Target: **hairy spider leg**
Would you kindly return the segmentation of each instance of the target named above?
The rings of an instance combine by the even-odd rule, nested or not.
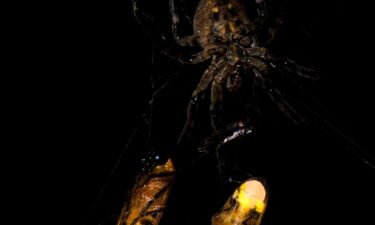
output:
[[[210,107],[211,123],[211,127],[212,127],[215,132],[219,129],[220,129],[221,123],[221,118],[220,113],[222,109],[223,93],[223,88],[225,81],[226,83],[227,78],[230,74],[229,72],[229,68],[230,66],[226,65],[228,66],[223,66],[223,67],[214,78],[212,82],[211,89],[211,94],[210,98],[211,102]]]
[[[211,84],[214,78],[216,73],[221,70],[225,63],[224,59],[220,59],[217,63],[211,64],[204,73],[192,95],[187,108],[186,113],[186,121],[182,131],[179,138],[178,143],[181,143],[186,136],[186,135],[189,136],[190,131],[193,127],[194,125],[193,120],[194,114],[199,108],[199,102],[201,97]]]

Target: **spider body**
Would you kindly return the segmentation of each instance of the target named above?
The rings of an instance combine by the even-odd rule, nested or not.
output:
[[[195,64],[210,60],[210,64],[203,74],[196,88],[193,92],[187,110],[187,119],[183,130],[180,136],[179,142],[189,133],[194,124],[193,114],[198,110],[199,102],[206,92],[210,92],[210,104],[211,126],[215,132],[222,127],[220,114],[222,106],[224,89],[230,92],[237,91],[242,88],[242,81],[245,77],[253,82],[255,86],[265,91],[274,103],[290,118],[297,123],[301,118],[287,101],[283,97],[282,93],[274,87],[268,76],[270,69],[283,70],[311,79],[315,78],[311,74],[313,70],[303,67],[288,59],[272,56],[266,46],[275,38],[275,34],[282,22],[282,18],[276,17],[270,26],[270,18],[264,0],[255,0],[252,5],[257,15],[250,18],[245,5],[239,0],[200,0],[196,10],[193,22],[193,36],[179,37],[178,30],[180,20],[174,0],[170,0],[170,8],[172,16],[172,32],[177,43],[181,46],[199,46],[201,51],[193,55],[187,60],[180,57],[175,57],[183,63]]]

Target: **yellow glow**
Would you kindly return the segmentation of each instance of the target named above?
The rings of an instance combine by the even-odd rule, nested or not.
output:
[[[267,205],[268,193],[266,189],[264,184],[259,180],[254,179],[250,179],[243,183],[237,188],[233,194],[227,201],[220,212],[216,213],[212,218],[212,225],[238,225],[242,224],[253,225],[260,225],[261,221]],[[235,204],[232,202],[235,201]]]
[[[230,3],[227,4],[228,9],[230,9],[234,6]]]
[[[212,12],[217,13],[219,12],[219,8],[217,7],[213,7],[212,10]]]
[[[254,198],[252,198],[248,196],[242,191],[240,191],[238,198],[238,202],[244,207],[248,209],[255,209],[258,213],[262,213],[265,207],[265,205],[261,200]]]
[[[260,213],[264,211],[265,207],[265,202],[264,202],[266,194],[264,187],[261,182],[254,180],[252,180],[245,183],[240,186],[237,200],[242,206],[248,209],[253,209],[258,212]]]

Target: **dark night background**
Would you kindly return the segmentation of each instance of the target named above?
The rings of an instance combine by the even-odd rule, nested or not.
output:
[[[41,115],[46,122],[49,147],[47,167],[56,168],[57,190],[51,194],[53,201],[63,205],[56,217],[68,224],[83,224],[94,202],[143,112],[151,95],[150,75],[154,73],[169,75],[183,71],[202,71],[202,67],[187,66],[182,69],[174,62],[167,59],[161,62],[172,62],[172,66],[152,66],[152,43],[132,15],[132,7],[129,0],[124,3],[89,2],[75,5],[62,12],[60,20],[47,24],[55,30],[46,36],[47,53],[53,55],[45,60],[49,76],[47,88],[40,93],[47,106]],[[323,132],[312,124],[299,128],[291,124],[280,114],[274,112],[263,128],[247,143],[247,152],[243,152],[242,159],[249,159],[251,173],[265,178],[270,186],[271,194],[268,208],[264,218],[264,224],[302,224],[306,223],[335,224],[346,222],[353,224],[373,224],[374,181],[375,171],[361,161],[344,140]],[[374,73],[372,58],[371,14],[366,6],[353,1],[294,0],[287,3],[290,9],[288,31],[285,43],[289,44],[290,53],[318,66],[322,79],[309,87],[311,91],[319,102],[334,115],[337,122],[346,128],[348,134],[359,141],[367,150],[374,152],[373,134],[374,118],[371,77]],[[90,219],[90,224],[100,221],[113,221],[122,203],[125,192],[122,188],[130,182],[133,171],[117,171]],[[208,201],[200,192],[202,202],[184,203],[185,199],[191,199],[195,188],[199,188],[205,177],[194,177],[187,175],[184,182],[189,182],[196,187],[187,187],[181,184],[175,195],[182,196],[179,201],[175,200],[173,215],[167,217],[176,224],[210,224],[200,219],[202,211],[197,211],[188,204],[203,205]],[[165,23],[169,18],[167,4],[162,2],[153,12]],[[135,163],[131,157],[140,155],[133,153],[125,156],[119,169],[129,168]],[[183,108],[175,109],[169,104],[163,118],[177,118],[182,115],[173,115],[173,111],[185,113]],[[182,218],[190,214],[188,221],[177,221],[177,217]],[[311,34],[304,35],[300,26]],[[170,26],[164,23],[159,29]],[[176,85],[184,83],[177,79]],[[133,144],[132,152],[138,145]],[[124,183],[119,182],[124,175]],[[143,138],[135,139],[142,142]]]

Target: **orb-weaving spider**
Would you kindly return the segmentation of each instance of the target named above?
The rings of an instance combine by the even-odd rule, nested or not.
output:
[[[199,100],[209,89],[210,93],[210,108],[211,126],[214,131],[219,130],[222,126],[220,114],[222,107],[224,89],[230,92],[235,92],[242,88],[242,80],[247,78],[252,80],[255,85],[261,88],[278,107],[283,112],[296,123],[300,122],[301,118],[296,111],[283,97],[280,91],[272,85],[269,75],[272,70],[285,70],[305,78],[316,79],[314,70],[299,65],[290,59],[277,57],[271,54],[266,46],[274,39],[278,29],[282,22],[281,16],[275,17],[273,23],[269,25],[270,17],[265,0],[256,0],[252,5],[257,12],[255,18],[250,18],[244,4],[238,0],[201,0],[198,5],[193,22],[194,35],[179,38],[178,31],[180,20],[174,0],[170,0],[170,9],[172,17],[172,30],[176,43],[181,46],[200,46],[202,50],[186,59],[180,55],[167,50],[166,54],[172,55],[183,63],[196,64],[210,60],[210,64],[203,74],[197,86],[193,92],[187,108],[187,117],[179,142],[188,134],[193,125],[193,113],[198,108]]]

